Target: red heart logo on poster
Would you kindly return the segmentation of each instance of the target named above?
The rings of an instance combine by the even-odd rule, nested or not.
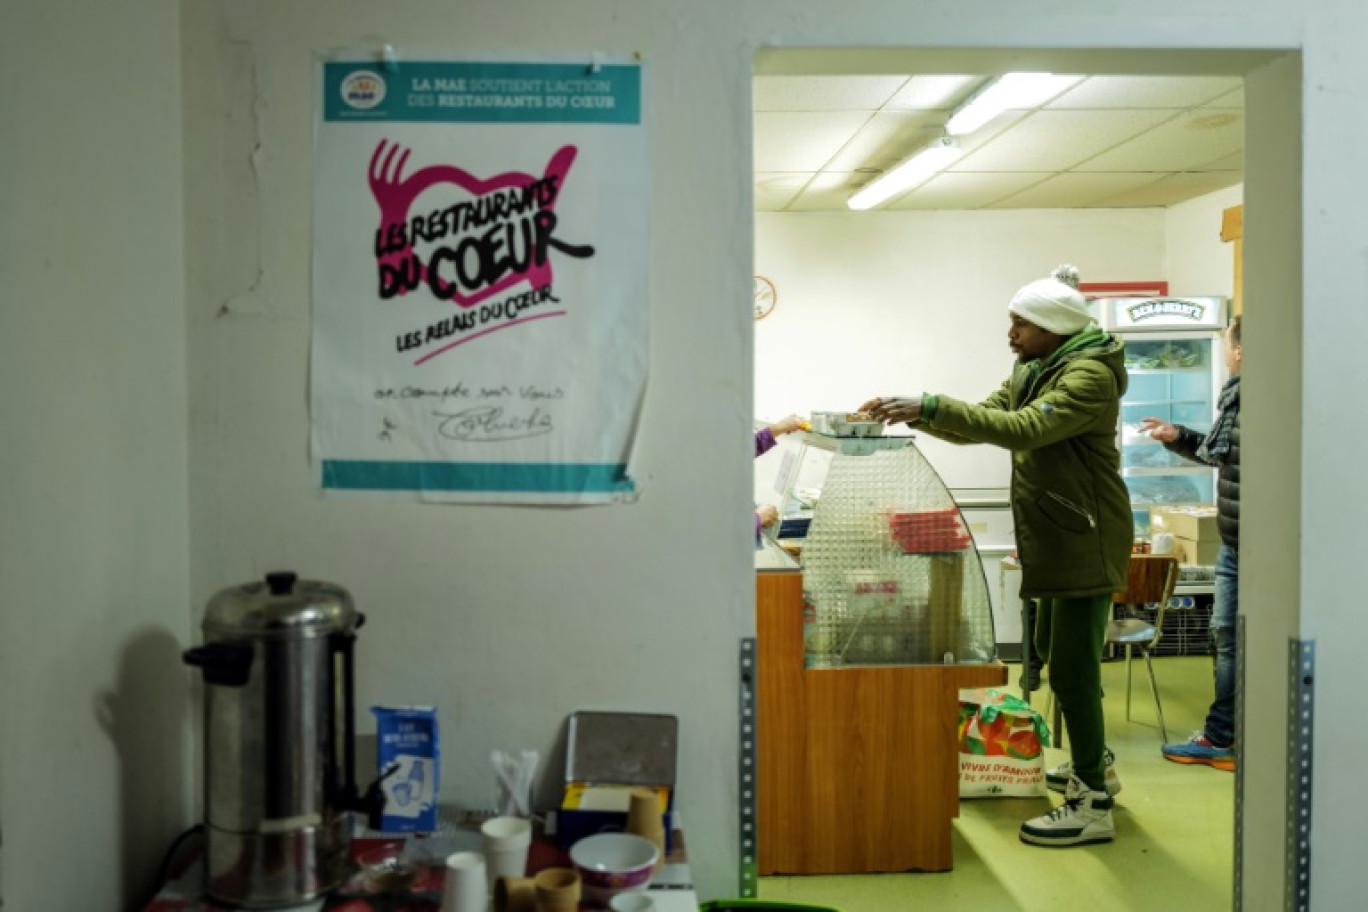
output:
[[[404,177],[411,150],[381,139],[370,161],[369,186],[381,212],[375,243],[380,298],[386,300],[426,286],[435,297],[469,307],[525,280],[538,290],[552,283],[551,248],[578,259],[594,256],[593,246],[568,244],[553,235],[557,225],[555,206],[565,179],[578,151],[574,145],[563,146],[552,155],[541,176],[512,171],[481,179],[451,164],[431,165]]]

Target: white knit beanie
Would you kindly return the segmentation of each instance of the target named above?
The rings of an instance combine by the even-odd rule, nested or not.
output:
[[[1074,266],[1066,264],[1057,268],[1049,278],[1034,281],[1019,289],[1009,303],[1009,312],[1050,332],[1062,335],[1072,335],[1092,325],[1094,321],[1087,309],[1086,299],[1078,290],[1078,272]]]

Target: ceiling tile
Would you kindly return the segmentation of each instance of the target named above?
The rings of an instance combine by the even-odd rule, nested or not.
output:
[[[1092,202],[1090,206],[1108,208],[1126,208],[1138,206],[1151,206],[1168,207],[1187,200],[1236,185],[1242,180],[1242,174],[1235,172],[1206,172],[1202,173],[1181,173],[1169,175],[1149,184]]]
[[[886,170],[927,145],[943,133],[944,116],[942,112],[907,111],[876,113],[825,166],[828,171],[854,171],[864,168]]]
[[[849,173],[828,172],[819,175],[812,181],[799,197],[789,204],[787,211],[850,211],[846,204],[849,197],[869,180],[869,175]]]
[[[1077,171],[1184,171],[1226,156],[1242,148],[1244,123],[1243,112],[1237,109],[1202,108],[1184,114],[1077,165]]]
[[[1204,164],[1202,166],[1190,169],[1192,171],[1231,171],[1242,172],[1244,165],[1243,150]]]
[[[1237,90],[1218,97],[1203,107],[1239,108],[1243,110],[1245,107],[1245,102],[1243,84]]]
[[[964,154],[950,169],[899,199],[883,204],[882,209],[957,209],[1043,207],[1161,207],[1239,183],[1243,178],[1243,83],[1236,77],[1092,76],[1039,110],[1013,110],[960,140]],[[849,195],[938,136],[951,109],[990,79],[987,75],[831,76],[827,77],[757,77],[754,90],[755,207],[763,211],[845,210]]]
[[[973,171],[1060,171],[1068,169],[1130,139],[1174,115],[1171,111],[1132,110],[1122,111],[1090,110],[1086,111],[1037,111],[1021,119],[1017,124],[962,158],[949,169],[956,172]]]
[[[1017,172],[1013,173],[941,173],[914,190],[878,208],[898,210],[976,209],[988,207],[993,203],[1008,197],[1052,176],[1052,172]]]
[[[909,82],[908,76],[756,76],[753,82],[753,110],[770,112],[783,111],[818,111],[879,110]]]
[[[1026,110],[1009,110],[999,115],[983,126],[969,134],[956,137],[960,144],[964,156],[987,144],[1019,124],[1034,112]]]
[[[989,77],[965,75],[919,75],[911,78],[888,102],[885,107],[890,110],[930,109],[947,111],[961,102],[981,85],[987,82]]]
[[[1240,77],[1102,76],[1092,76],[1044,106],[1048,109],[1104,109],[1165,108],[1184,109],[1208,103],[1243,86]]]
[[[1065,173],[1057,175],[993,204],[990,208],[1065,208],[1090,206],[1094,201],[1117,195],[1155,181],[1162,176],[1148,173],[1102,174]]]
[[[754,175],[754,208],[759,211],[781,211],[792,201],[815,176],[815,172],[761,172]]]
[[[803,113],[793,112],[761,112],[754,115],[754,171],[815,171],[821,169],[855,134],[871,117],[867,111],[851,112]]]

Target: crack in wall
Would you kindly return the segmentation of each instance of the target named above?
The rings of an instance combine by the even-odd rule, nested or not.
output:
[[[224,42],[224,78],[220,86],[220,104],[224,114],[221,126],[218,237],[216,247],[223,287],[215,313],[216,318],[265,315],[266,309],[259,296],[263,280],[261,207],[260,198],[262,147],[260,128],[264,103],[260,89],[255,51],[250,41],[229,39]]]

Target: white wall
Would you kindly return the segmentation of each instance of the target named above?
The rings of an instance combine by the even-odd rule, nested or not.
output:
[[[1009,374],[1014,360],[1007,346],[1007,304],[1016,289],[1068,261],[1077,266],[1083,282],[1109,282],[1156,278],[1164,273],[1165,221],[1163,209],[1133,210],[1042,210],[756,214],[755,269],[776,283],[777,305],[771,314],[755,324],[756,416],[770,420],[822,410],[853,410],[871,397],[939,393],[977,402],[996,390]],[[959,447],[922,435],[918,444],[949,487],[1007,487],[1011,462],[1005,450],[984,446]],[[756,465],[762,475],[773,460]]]
[[[192,595],[199,606],[217,590],[281,567],[346,586],[369,618],[358,643],[358,703],[433,703],[441,709],[443,799],[471,807],[491,807],[497,793],[490,750],[539,749],[545,768],[538,806],[555,806],[564,772],[563,724],[579,709],[666,712],[680,717],[679,806],[687,826],[695,878],[706,895],[738,892],[737,728],[740,639],[753,624],[747,440],[750,419],[748,314],[750,210],[741,144],[748,122],[749,57],[719,20],[701,29],[682,27],[693,15],[625,3],[582,4],[409,2],[402,13],[370,2],[280,3],[256,0],[189,9],[185,27],[189,318],[192,409]],[[649,65],[647,93],[652,152],[651,375],[640,438],[641,496],[635,504],[577,509],[421,505],[354,496],[320,497],[308,459],[313,53],[331,47],[377,47],[381,39],[409,57],[428,51],[518,57],[562,50],[589,62],[592,51],[641,51]]]
[[[1169,282],[1170,293],[1177,295],[1231,297],[1234,287],[1234,245],[1220,240],[1223,210],[1242,204],[1244,188],[1240,185],[1183,202],[1166,209],[1166,262],[1164,275]]]
[[[1304,124],[1277,123],[1286,142],[1257,195],[1251,151],[1247,256],[1270,224],[1257,264],[1281,285],[1248,289],[1250,356],[1254,357],[1256,296],[1306,308],[1296,330],[1264,336],[1270,391],[1284,369],[1277,412],[1250,399],[1250,437],[1301,428],[1302,474],[1287,460],[1261,470],[1269,484],[1299,491],[1301,577],[1292,586],[1300,633],[1318,638],[1314,908],[1354,908],[1368,887],[1356,836],[1368,809],[1352,763],[1368,735],[1353,726],[1362,637],[1357,518],[1368,511],[1368,484],[1356,458],[1368,448],[1368,426],[1344,418],[1361,387],[1368,309],[1359,306],[1368,191],[1358,179],[1368,121],[1343,114],[1368,87],[1367,22],[1359,0],[1153,0],[1098,16],[1089,0],[1026,0],[1007,9],[995,0],[851,0],[836,17],[818,0],[663,5],[596,0],[566,5],[415,0],[396,10],[362,2],[185,2],[187,186],[192,431],[191,587],[186,599],[179,274],[175,3],[9,2],[0,21],[5,166],[0,209],[6,325],[0,643],[3,683],[0,879],[12,909],[121,907],[122,871],[144,871],[163,846],[161,819],[182,801],[174,746],[130,755],[147,765],[126,764],[95,721],[101,691],[118,691],[129,743],[153,744],[184,712],[175,652],[211,591],[283,564],[348,585],[375,620],[363,639],[362,699],[432,698],[443,704],[452,768],[478,779],[489,746],[543,746],[563,713],[578,706],[672,709],[683,716],[682,795],[705,894],[734,893],[735,647],[750,612],[747,428],[752,414],[748,308],[751,236],[748,102],[752,53],[759,47],[1303,47]],[[638,506],[584,511],[409,508],[316,499],[305,463],[310,51],[367,40],[476,53],[640,50],[653,69],[652,380],[642,430],[648,486]],[[1245,867],[1246,907],[1282,894],[1277,718],[1261,718],[1245,799],[1257,862]],[[1251,666],[1270,683],[1283,673],[1275,632],[1267,632]],[[38,777],[62,763],[72,770],[70,792],[42,791]],[[1273,537],[1251,544],[1250,563],[1282,567]],[[1304,212],[1306,278],[1286,268]],[[230,77],[234,105],[224,108],[215,82]]]
[[[0,171],[0,428],[0,722],[0,881],[6,911],[132,908],[147,897],[160,855],[190,818],[194,775],[188,733],[190,702],[180,652],[188,633],[187,423],[181,223],[177,4],[169,1],[106,4],[45,0],[0,7]]]

